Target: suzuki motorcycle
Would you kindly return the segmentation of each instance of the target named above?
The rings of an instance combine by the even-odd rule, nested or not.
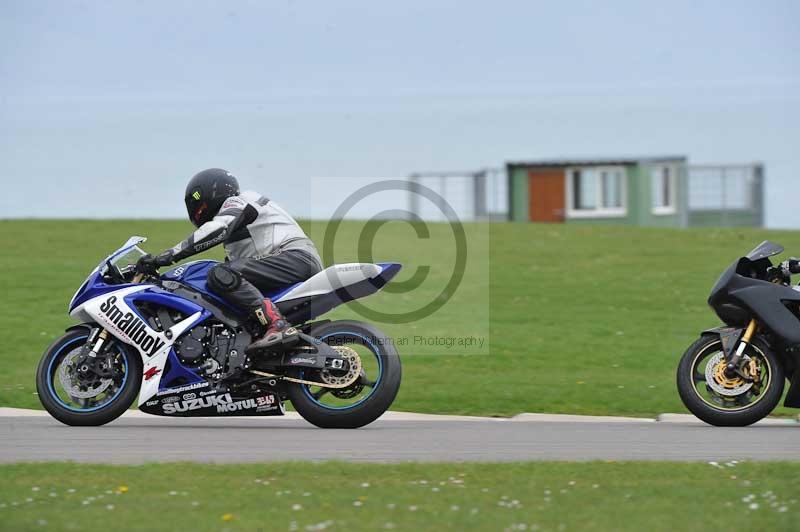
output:
[[[785,251],[780,245],[765,241],[752,251],[732,264],[722,275],[713,288],[708,303],[725,325],[705,331],[697,341],[691,345],[681,359],[677,373],[678,391],[685,406],[697,417],[710,424],[720,426],[745,426],[756,422],[768,415],[777,405],[783,394],[786,378],[790,377],[790,387],[784,403],[787,407],[800,408],[800,287],[791,288],[791,275],[800,273],[800,262],[792,258],[774,267],[770,258]]]
[[[321,428],[356,428],[371,423],[388,409],[400,388],[401,364],[392,340],[374,326],[356,321],[312,320],[343,303],[375,293],[395,276],[402,266],[395,263],[334,265],[301,283],[267,294],[297,331],[295,341],[275,352],[250,356],[244,352],[252,340],[243,326],[245,311],[231,306],[208,289],[205,276],[217,261],[201,260],[179,265],[161,275],[137,271],[136,262],[144,253],[138,246],[147,239],[134,236],[93,270],[71,300],[69,314],[81,323],[71,327],[45,351],[37,370],[37,391],[42,404],[53,417],[68,425],[98,426],[110,422],[124,413],[138,397],[139,410],[161,416],[283,416],[285,401],[289,401],[302,417]]]

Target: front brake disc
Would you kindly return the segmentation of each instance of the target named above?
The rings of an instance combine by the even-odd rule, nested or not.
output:
[[[77,368],[76,360],[80,354],[81,349],[76,349],[66,355],[59,366],[58,373],[60,383],[67,394],[74,399],[86,399],[95,397],[106,390],[113,383],[112,379],[102,379],[95,387],[89,387],[85,390],[81,389],[80,379],[76,374]]]
[[[730,397],[741,395],[749,390],[753,387],[753,381],[749,382],[738,376],[734,378],[730,378],[725,375],[726,363],[723,353],[718,353],[709,360],[705,369],[706,384],[716,393],[723,396]]]

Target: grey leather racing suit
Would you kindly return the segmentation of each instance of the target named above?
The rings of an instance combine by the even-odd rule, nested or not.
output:
[[[235,305],[250,310],[261,306],[263,299],[262,292],[266,293],[305,280],[322,270],[322,263],[315,246],[294,219],[279,205],[256,192],[245,191],[227,199],[216,216],[166,253],[170,254],[173,263],[221,244],[225,247],[227,261],[211,269],[207,279],[210,288],[220,296]]]

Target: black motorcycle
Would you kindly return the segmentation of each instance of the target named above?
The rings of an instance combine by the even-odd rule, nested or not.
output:
[[[697,341],[689,347],[680,362],[677,374],[678,391],[685,406],[696,416],[707,423],[718,426],[747,426],[764,418],[776,407],[783,394],[786,377],[790,377],[790,387],[784,405],[795,408],[800,407],[800,288],[791,288],[791,275],[800,273],[800,261],[791,258],[775,267],[769,258],[784,252],[783,246],[765,241],[747,255],[739,259],[724,272],[713,288],[708,303],[726,325],[705,331]]]

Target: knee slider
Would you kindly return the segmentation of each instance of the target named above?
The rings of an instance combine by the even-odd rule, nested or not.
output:
[[[241,283],[241,278],[239,273],[223,264],[215,266],[209,270],[207,277],[207,283],[212,290],[219,293],[228,293],[233,291],[239,287]]]

